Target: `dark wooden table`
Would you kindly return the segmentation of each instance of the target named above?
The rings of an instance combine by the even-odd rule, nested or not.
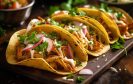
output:
[[[128,53],[128,55],[127,56],[123,55],[123,57],[118,61],[110,68],[101,75],[96,78],[92,81],[92,84],[133,84],[133,47]],[[0,53],[2,53],[3,48],[6,48],[6,46],[3,46],[7,44],[10,37],[14,32],[15,31],[21,29],[19,28],[23,28],[27,25],[26,22],[27,23],[33,18],[37,18],[35,17],[40,16],[44,17],[46,16],[45,12],[48,11],[47,6],[45,5],[41,5],[35,4],[34,8],[33,9],[30,17],[25,23],[24,25],[17,27],[2,27],[6,29],[6,34],[4,36],[0,37]],[[36,81],[27,77],[21,75],[13,72],[7,69],[0,66],[0,84],[43,84],[38,81]],[[40,3],[44,3],[42,2],[37,2]]]

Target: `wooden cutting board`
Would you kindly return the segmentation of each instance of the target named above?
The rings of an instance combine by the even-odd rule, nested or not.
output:
[[[43,83],[49,84],[47,83],[54,84],[52,83],[57,84],[74,84],[77,82],[73,81],[64,80],[61,78],[65,76],[59,76],[61,75],[54,74],[50,72],[46,71],[33,68],[26,67],[22,66],[17,66],[11,65],[6,62],[5,54],[6,48],[8,43],[3,43],[1,47],[3,47],[0,50],[1,55],[0,56],[0,67],[11,71],[19,74],[22,75],[26,76],[35,80],[37,80]],[[87,83],[91,82],[94,78],[101,74],[110,67],[114,63],[123,56],[126,52],[127,51],[131,49],[132,47],[133,49],[133,39],[129,39],[131,40],[127,40],[124,46],[125,48],[126,49],[121,49],[114,52],[110,50],[106,53],[96,58],[95,57],[91,57],[90,55],[89,60],[87,66],[86,65],[85,69],[89,69],[93,71],[94,74],[92,75],[79,75],[85,78],[85,80],[81,83]],[[78,71],[75,75],[75,79],[78,75],[79,77]]]

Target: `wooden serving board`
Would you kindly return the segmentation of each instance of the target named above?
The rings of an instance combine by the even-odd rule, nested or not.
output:
[[[26,76],[35,80],[37,80],[43,83],[50,84],[48,83],[53,84],[53,83],[56,84],[74,84],[77,82],[73,81],[63,80],[62,77],[64,77],[47,71],[46,71],[33,68],[26,67],[22,66],[16,66],[8,64],[6,61],[5,53],[6,49],[8,43],[3,43],[2,46],[2,48],[0,48],[0,54],[1,52],[0,59],[0,68],[6,69],[19,74],[22,75]],[[86,65],[85,69],[89,69],[93,71],[94,74],[92,75],[79,75],[85,78],[86,79],[82,82],[83,84],[86,83],[88,84],[90,82],[96,77],[102,73],[110,67],[114,63],[123,56],[126,52],[127,51],[129,51],[132,47],[133,49],[133,39],[131,39],[126,41],[124,46],[125,48],[126,49],[121,49],[114,52],[110,50],[106,53],[96,58],[97,57],[91,57],[90,55],[89,60],[87,66]],[[79,77],[78,71],[75,75],[75,79],[78,75]]]

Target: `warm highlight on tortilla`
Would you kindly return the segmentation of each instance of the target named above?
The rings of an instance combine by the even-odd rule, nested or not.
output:
[[[95,20],[91,18],[89,18],[82,16],[84,17],[77,16],[73,16],[66,14],[55,14],[57,15],[52,15],[52,19],[62,24],[61,21],[66,20],[66,21],[74,22],[78,22],[78,23],[86,25],[88,28],[88,30],[86,31],[90,32],[88,31],[89,29],[90,28],[95,31],[97,37],[100,38],[99,44],[103,45],[102,46],[102,48],[95,50],[90,50],[87,48],[86,47],[84,43],[82,41],[85,39],[83,38],[79,39],[81,43],[85,46],[87,53],[93,56],[99,56],[104,53],[108,51],[110,49],[109,42],[109,38],[107,33],[105,29]],[[69,24],[67,22],[65,23]],[[88,43],[86,42],[85,42],[86,44]]]
[[[120,33],[118,28],[116,24],[115,26],[115,22],[110,19],[105,13],[101,11],[96,9],[86,8],[78,8],[79,11],[82,11],[86,13],[87,15],[88,16],[93,18],[97,20],[105,29],[108,34],[110,40],[110,44],[112,44],[116,42],[116,40],[117,42],[120,36]]]
[[[58,70],[54,69],[44,58],[29,58],[24,60],[18,61],[16,58],[16,48],[20,43],[18,37],[18,35],[22,35],[26,33],[26,29],[23,29],[18,31],[14,33],[10,39],[6,52],[6,58],[8,63],[10,64],[17,65],[21,65],[35,68],[45,70],[58,74],[62,75],[66,75],[72,73],[74,73],[84,68],[87,64],[88,57],[82,46],[79,45],[78,40],[74,39],[72,35],[68,32],[61,28],[56,26],[52,26],[47,24],[43,25],[41,25],[33,28],[27,33],[29,34],[34,31],[38,32],[42,32],[42,31],[46,33],[55,32],[59,34],[61,38],[67,40],[71,47],[72,47],[74,54],[74,59],[73,57],[74,61],[76,59],[82,63],[79,65],[75,65],[75,70],[73,71],[62,71],[65,69]],[[59,58],[56,59],[58,60],[63,59],[61,58],[63,57],[59,57]]]

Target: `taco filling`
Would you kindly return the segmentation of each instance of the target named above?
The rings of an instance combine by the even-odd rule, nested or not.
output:
[[[84,47],[90,51],[92,51],[96,52],[102,49],[104,45],[102,44],[101,39],[98,35],[96,31],[91,27],[90,27],[87,25],[81,22],[77,21],[63,20],[61,21],[59,21],[57,22],[59,26],[60,26],[71,33],[72,34],[79,39],[79,40],[84,46]]]
[[[81,11],[85,12],[87,16],[91,17],[91,18],[93,18],[98,21],[104,27],[107,33],[108,33],[109,39],[110,40],[110,43],[113,43],[119,39],[116,39],[116,36],[119,36],[115,34],[114,32],[117,32],[117,30],[116,29],[115,30],[113,26],[110,26],[109,22],[112,21],[111,20],[107,22],[106,20],[108,19],[105,14],[96,9],[95,7],[92,6],[84,6],[84,7],[79,8],[79,13]],[[106,17],[105,19],[104,17]],[[95,9],[96,9],[96,10]]]
[[[99,8],[98,6],[97,8],[101,10],[102,11],[106,12],[113,21],[115,21],[115,22],[117,25],[119,29],[120,33],[124,38],[129,37],[131,37],[133,34],[133,25],[132,27],[133,21],[132,22],[128,21],[128,19],[130,16],[129,15],[125,15],[124,11],[122,9],[116,8],[111,8],[109,7],[105,4],[101,4]],[[96,7],[92,7],[92,8],[96,8]]]
[[[125,15],[121,12],[119,12],[115,11],[111,13],[107,13],[109,14],[111,19],[113,19],[116,23],[120,31],[121,35],[125,37],[129,37],[130,36],[130,32],[128,31],[130,31],[130,27],[128,26],[131,24],[129,24],[127,19]]]
[[[41,58],[45,59],[48,64],[53,68],[56,70],[63,71],[61,70],[65,71],[69,71],[71,72],[75,71],[75,67],[78,65],[79,65],[80,62],[76,60],[74,56],[74,52],[72,48],[68,42],[67,40],[63,39],[61,39],[59,35],[55,32],[52,32],[48,34],[44,32],[36,33],[38,32],[33,32],[30,34],[18,35],[19,40],[20,44],[16,47],[16,60],[20,61],[32,58]]]

